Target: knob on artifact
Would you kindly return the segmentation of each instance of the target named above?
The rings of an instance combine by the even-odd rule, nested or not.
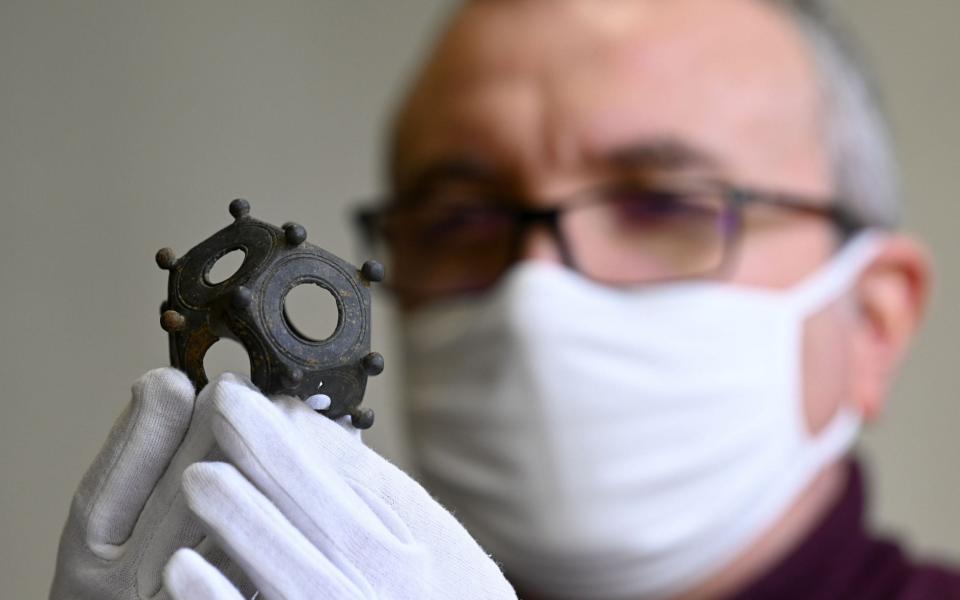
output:
[[[161,325],[164,330],[171,333],[183,330],[186,324],[186,320],[184,316],[175,310],[165,310],[161,316]]]
[[[385,365],[383,356],[379,353],[375,352],[371,352],[364,357],[363,362],[363,367],[368,376],[375,376],[382,373]]]
[[[249,215],[250,211],[250,205],[248,201],[242,198],[237,198],[230,203],[229,208],[230,214],[236,219],[240,219]]]
[[[375,416],[373,409],[358,409],[351,414],[351,423],[356,429],[365,430],[373,426]]]
[[[363,265],[361,269],[361,274],[367,281],[374,282],[382,282],[385,276],[385,270],[382,264],[377,261],[371,260],[367,260]]]
[[[171,248],[166,247],[159,250],[156,254],[156,262],[159,267],[164,270],[170,270],[174,268],[177,258],[174,252]]]
[[[305,228],[299,224],[290,222],[283,225],[286,239],[289,244],[293,246],[298,246],[307,240],[307,233]]]
[[[290,388],[295,388],[303,381],[304,375],[303,371],[300,369],[295,367],[287,370],[282,377],[282,382],[285,387]]]

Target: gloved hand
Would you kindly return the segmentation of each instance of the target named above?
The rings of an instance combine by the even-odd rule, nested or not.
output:
[[[72,502],[67,522],[61,537],[56,570],[50,596],[51,600],[125,600],[168,597],[161,587],[163,566],[178,547],[193,547],[245,589],[249,589],[240,572],[206,537],[201,526],[188,509],[181,491],[181,474],[187,466],[200,460],[216,459],[215,444],[210,427],[210,385],[195,400],[193,386],[183,373],[170,367],[148,372],[133,385],[131,402],[114,426],[104,447],[82,480]]]
[[[351,429],[317,414],[297,399],[279,397],[271,401],[250,387],[225,380],[214,388],[212,429],[229,462],[204,462],[189,467],[182,476],[187,503],[217,541],[268,599],[285,599],[516,599],[515,593],[498,568],[458,522],[410,477],[363,445]],[[242,596],[221,572],[190,549],[180,550],[167,565],[164,582],[168,592],[177,600],[241,600]]]

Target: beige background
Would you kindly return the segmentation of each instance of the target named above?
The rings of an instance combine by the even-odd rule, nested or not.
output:
[[[313,240],[342,255],[354,255],[344,216],[352,198],[378,190],[379,131],[388,105],[441,12],[445,0],[319,0],[298,2],[1,0],[0,17],[0,394],[0,598],[44,597],[51,576],[58,534],[74,487],[128,396],[128,386],[142,371],[165,363],[165,338],[157,323],[156,307],[165,291],[165,275],[154,267],[153,253],[164,244],[183,251],[228,221],[226,202],[241,195],[252,200],[255,214],[275,223],[297,218],[309,228]],[[876,515],[887,528],[910,535],[917,547],[960,555],[960,505],[958,361],[960,278],[956,268],[960,203],[956,202],[959,84],[956,72],[960,3],[941,0],[855,0],[846,4],[885,81],[905,164],[909,227],[931,242],[941,270],[933,314],[886,416],[865,443],[879,491]],[[388,374],[372,383],[370,403],[379,409],[380,422],[367,439],[403,463],[403,446],[393,411],[389,307],[380,302],[377,315],[377,346],[387,354]]]

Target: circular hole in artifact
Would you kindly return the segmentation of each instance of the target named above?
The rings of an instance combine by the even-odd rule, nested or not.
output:
[[[215,285],[222,283],[234,275],[241,267],[245,258],[245,252],[241,249],[234,249],[224,254],[216,260],[204,277],[208,284]]]
[[[222,373],[228,372],[250,377],[251,373],[250,358],[246,351],[240,343],[234,340],[226,338],[222,338],[209,347],[203,358],[204,370],[208,380],[212,380]]]
[[[301,338],[311,341],[322,341],[331,337],[339,325],[339,314],[336,300],[330,291],[316,284],[310,283],[304,283],[292,288],[284,298],[284,317],[291,330]]]

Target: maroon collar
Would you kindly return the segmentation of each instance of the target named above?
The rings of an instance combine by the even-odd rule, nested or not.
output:
[[[833,507],[802,543],[771,570],[732,600],[945,600],[960,599],[960,575],[939,566],[918,564],[911,561],[896,543],[870,535],[865,525],[865,488],[862,470],[857,460],[850,460],[846,488]]]

